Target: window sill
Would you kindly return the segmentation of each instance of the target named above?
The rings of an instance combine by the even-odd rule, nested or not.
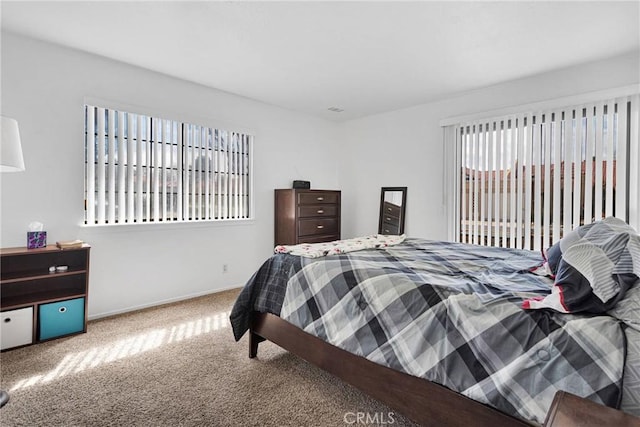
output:
[[[80,224],[80,227],[86,232],[96,232],[100,233],[105,232],[111,233],[111,232],[152,231],[154,232],[166,230],[209,228],[228,227],[247,226],[252,226],[256,223],[253,217],[248,219],[207,220],[189,221],[175,221],[143,223],[105,224]]]

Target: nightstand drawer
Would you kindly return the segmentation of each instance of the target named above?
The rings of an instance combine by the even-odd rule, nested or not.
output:
[[[38,339],[43,340],[66,335],[82,332],[84,329],[85,311],[84,313],[85,298],[77,298],[75,299],[67,300],[53,303],[43,304],[39,306],[39,334]]]
[[[338,209],[337,205],[318,205],[314,206],[299,206],[298,211],[298,215],[300,218],[319,217],[335,217],[338,213]]]
[[[299,221],[299,235],[302,236],[317,235],[338,234],[338,220],[334,218],[325,218],[323,219],[303,219]]]
[[[306,192],[298,194],[298,204],[302,205],[321,204],[338,204],[339,193],[335,192],[329,192],[317,191],[315,192]]]
[[[25,308],[7,311],[1,313],[0,326],[0,346],[2,350],[23,345],[31,344],[33,336],[33,306]]]

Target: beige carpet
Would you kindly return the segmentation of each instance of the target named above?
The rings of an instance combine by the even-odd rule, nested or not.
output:
[[[5,352],[0,355],[2,389],[9,391],[11,400],[0,411],[0,426],[11,426],[340,426],[355,425],[355,413],[364,413],[381,421],[379,425],[407,426],[413,424],[404,417],[335,378],[270,343],[261,343],[257,359],[249,360],[247,336],[235,343],[227,317],[238,291],[228,291],[187,301],[90,322],[87,333]]]

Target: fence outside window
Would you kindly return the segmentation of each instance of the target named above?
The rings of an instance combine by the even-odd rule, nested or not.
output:
[[[638,179],[632,177],[638,150],[638,94],[608,100],[534,112],[506,115],[493,118],[458,123],[445,129],[446,144],[454,144],[455,179],[455,240],[473,244],[530,249],[539,249],[548,247],[573,228],[609,216],[615,216],[629,222],[630,208],[637,210]]]
[[[251,160],[253,139],[251,135],[171,120],[88,105],[85,105],[85,224],[93,225],[246,219],[250,218]]]

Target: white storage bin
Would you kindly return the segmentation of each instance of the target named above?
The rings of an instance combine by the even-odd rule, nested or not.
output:
[[[0,325],[0,348],[2,350],[32,343],[33,331],[33,307],[25,308],[1,312]]]

